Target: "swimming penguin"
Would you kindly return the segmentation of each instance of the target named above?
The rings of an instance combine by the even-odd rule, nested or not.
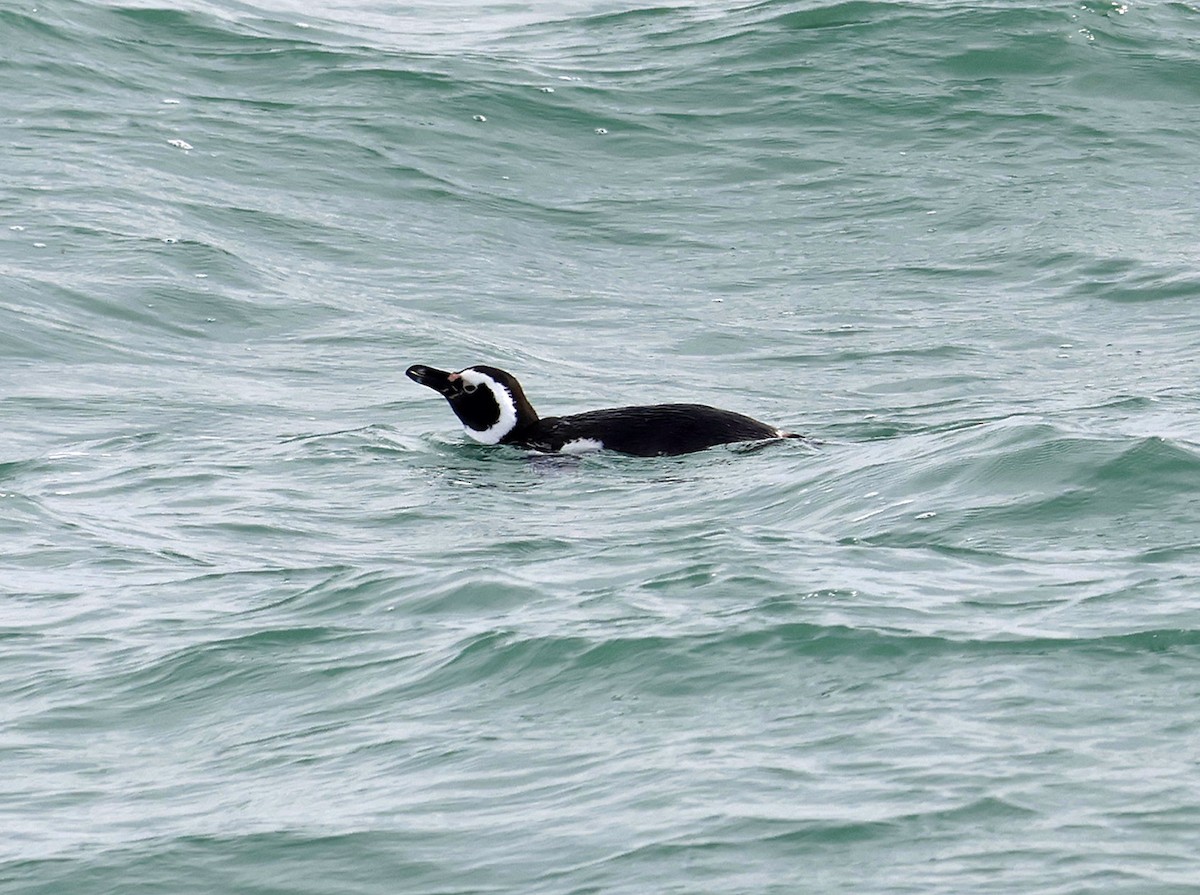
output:
[[[421,365],[413,365],[405,373],[411,379],[444,395],[470,437],[483,444],[505,444],[545,452],[580,453],[603,448],[638,456],[674,455],[702,450],[720,444],[782,438],[801,438],[743,415],[699,404],[667,404],[606,409],[559,417],[539,418],[514,376],[493,366],[475,365],[453,373]]]

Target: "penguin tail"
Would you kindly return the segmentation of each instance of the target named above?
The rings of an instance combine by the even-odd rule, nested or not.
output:
[[[809,436],[797,433],[783,432],[781,430],[779,437],[787,439],[798,439],[808,445],[815,446],[819,446],[823,444],[823,442]]]

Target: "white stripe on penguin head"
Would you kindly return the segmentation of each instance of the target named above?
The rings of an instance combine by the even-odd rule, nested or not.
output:
[[[485,444],[497,444],[515,428],[517,420],[516,405],[508,389],[486,374],[472,368],[467,368],[459,374],[463,382],[470,386],[483,387],[490,390],[499,409],[499,419],[485,430],[479,431],[464,425],[465,432],[478,442]]]

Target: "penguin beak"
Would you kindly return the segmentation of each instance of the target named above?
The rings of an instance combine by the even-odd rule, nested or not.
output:
[[[421,365],[414,365],[407,368],[406,375],[413,381],[437,391],[449,399],[461,393],[461,380],[457,375],[434,368]]]

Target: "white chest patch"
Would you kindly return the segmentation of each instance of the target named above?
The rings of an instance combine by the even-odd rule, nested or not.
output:
[[[603,442],[595,439],[585,438],[580,438],[564,443],[560,450],[561,453],[570,454],[582,454],[602,450],[604,446]]]
[[[497,444],[515,428],[517,419],[516,406],[512,396],[506,388],[488,375],[473,369],[462,370],[460,375],[463,382],[470,386],[488,389],[492,394],[498,409],[498,419],[486,429],[478,430],[464,424],[464,431],[473,439],[484,444]]]

